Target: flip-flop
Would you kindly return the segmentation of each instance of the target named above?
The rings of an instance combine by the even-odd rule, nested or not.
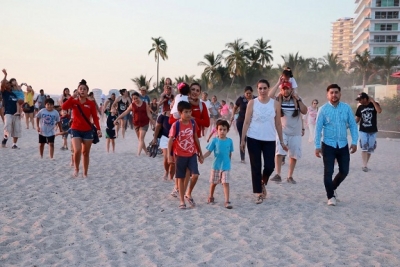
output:
[[[232,209],[233,208],[231,204],[231,202],[225,202],[225,208],[230,209]]]
[[[156,157],[158,153],[158,148],[159,146],[158,141],[156,144],[152,145],[151,150],[151,157],[155,158]]]
[[[189,204],[193,207],[197,204],[195,203],[193,198],[189,198],[189,197],[185,195],[185,199],[189,202]]]
[[[186,204],[181,204],[180,206],[179,204],[179,209],[186,209]]]

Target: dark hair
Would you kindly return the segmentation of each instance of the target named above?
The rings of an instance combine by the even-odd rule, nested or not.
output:
[[[183,82],[179,84],[178,85],[178,89],[180,93],[180,94],[184,95],[188,95],[190,91],[190,87],[187,83]]]
[[[86,87],[88,91],[89,89],[89,88],[87,84],[86,80],[82,79],[78,86],[78,87],[82,85]]]
[[[320,102],[316,99],[314,99],[313,98],[312,103],[315,102],[318,104]]]
[[[247,86],[244,88],[244,92],[249,91],[253,92],[253,88],[251,86]],[[258,84],[257,83],[257,85],[258,85]]]
[[[94,95],[93,92],[91,92],[87,95],[92,96]]]
[[[140,97],[140,94],[137,92],[133,92],[131,96],[131,97],[136,96],[136,97]],[[126,90],[126,89],[125,88],[125,90]]]
[[[44,92],[43,88],[42,90],[41,88],[39,92]]]
[[[63,91],[63,96],[66,96],[65,93],[66,90],[69,90],[69,88],[64,88]]]
[[[225,103],[226,105],[226,101],[225,100],[221,100],[221,103]]]
[[[13,81],[17,81],[16,80],[15,78],[11,78],[9,81],[10,85]]]
[[[293,76],[292,72],[290,67],[287,67],[287,68],[283,70],[282,74],[287,77],[292,78]]]
[[[180,101],[177,106],[178,112],[181,113],[184,111],[182,110],[191,110],[191,104],[188,102],[184,101]]]
[[[338,84],[330,84],[327,88],[327,92],[331,89],[338,89],[340,93],[341,89]]]
[[[172,85],[172,81],[171,78],[167,77],[164,81],[165,85],[166,83],[167,82],[165,81],[170,80],[171,83],[169,84]]]
[[[218,126],[224,126],[226,127],[228,132],[229,132],[230,127],[229,123],[225,120],[219,119],[221,120],[217,120],[216,123],[216,129],[218,129]]]
[[[112,93],[111,96],[114,95],[115,97],[115,93]]]
[[[45,104],[48,104],[46,103],[53,105],[54,105],[54,100],[51,98],[46,98],[45,100]]]
[[[127,91],[128,90],[124,88],[124,89],[119,90],[119,91],[121,95]]]
[[[194,82],[190,84],[190,89],[191,87],[196,85],[200,87],[200,92],[202,89],[202,88],[200,84],[196,82]]]
[[[270,87],[270,86],[269,82],[265,79],[260,79],[257,83],[257,88],[260,83],[264,83],[267,84],[268,87]]]

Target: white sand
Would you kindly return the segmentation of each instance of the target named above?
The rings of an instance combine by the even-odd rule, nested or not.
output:
[[[218,186],[215,196],[217,204],[213,206],[207,205],[209,169],[212,163],[211,157],[200,167],[201,176],[193,194],[198,207],[179,211],[177,199],[170,196],[173,184],[162,180],[163,169],[161,156],[154,159],[144,156],[136,157],[137,141],[133,131],[129,129],[125,140],[117,139],[117,151],[114,155],[105,153],[105,139],[92,147],[89,178],[72,179],[72,169],[69,165],[70,152],[60,150],[62,139],[56,138],[55,160],[49,160],[47,146],[44,159],[38,159],[37,132],[24,129],[24,137],[19,141],[20,150],[0,149],[1,172],[0,187],[0,266],[344,266],[400,266],[400,231],[399,140],[379,139],[377,152],[372,156],[370,164],[371,171],[367,173],[361,172],[361,153],[352,154],[350,173],[338,191],[340,201],[336,207],[327,207],[323,179],[323,161],[315,157],[313,147],[307,143],[307,136],[303,140],[304,157],[298,162],[295,172],[296,185],[268,183],[268,198],[260,205],[255,205],[252,191],[249,164],[239,164],[238,135],[230,134],[235,144],[231,188],[232,210],[224,209],[222,187]],[[287,163],[283,168],[284,178],[287,172]],[[145,140],[150,140],[150,133]]]

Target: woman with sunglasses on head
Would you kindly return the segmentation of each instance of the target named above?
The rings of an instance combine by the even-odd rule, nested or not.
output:
[[[244,152],[247,141],[248,152],[250,160],[252,180],[253,192],[256,196],[256,204],[262,203],[267,194],[266,188],[270,175],[274,172],[275,162],[276,136],[277,134],[280,142],[278,143],[284,150],[288,150],[283,141],[281,119],[281,111],[279,103],[269,96],[269,81],[262,79],[257,82],[258,97],[250,100],[247,106],[243,127],[240,149]],[[264,165],[262,161],[263,157]]]
[[[313,142],[315,137],[315,133],[316,119],[318,111],[318,101],[319,100],[315,99],[313,100],[312,101],[312,105],[307,108],[307,114],[304,116],[304,120],[306,124],[306,126],[308,126],[309,131],[309,135],[308,142],[312,143]]]
[[[62,108],[64,110],[72,109],[73,119],[71,126],[71,140],[74,153],[73,157],[75,169],[73,174],[74,178],[78,176],[81,157],[83,154],[83,178],[87,177],[89,164],[89,156],[93,138],[92,124],[88,124],[92,121],[96,127],[98,136],[101,137],[102,135],[99,122],[99,119],[95,103],[88,98],[88,94],[89,88],[85,80],[83,80],[79,83],[78,90],[67,101],[63,103]]]
[[[142,149],[148,156],[149,154],[146,148],[144,139],[146,134],[149,127],[149,123],[155,124],[155,121],[153,120],[149,105],[145,101],[141,100],[140,95],[137,91],[132,94],[132,104],[122,113],[117,117],[114,123],[116,125],[118,125],[118,121],[132,111],[133,115],[133,122],[135,129],[136,134],[139,141],[138,146],[138,150],[137,155],[140,156]]]
[[[253,90],[251,86],[246,86],[244,89],[244,94],[237,99],[234,107],[232,113],[236,114],[237,110],[239,110],[238,115],[236,119],[236,124],[239,135],[239,144],[241,141],[242,137],[243,123],[244,123],[247,106],[250,100],[251,100],[257,97],[253,95]],[[245,152],[241,150],[240,151],[241,164],[245,162]],[[231,125],[234,120],[234,116],[232,116],[231,121]]]

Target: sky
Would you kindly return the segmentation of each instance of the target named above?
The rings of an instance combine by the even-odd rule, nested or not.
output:
[[[157,73],[154,54],[147,55],[152,46],[152,37],[161,37],[166,40],[168,47],[168,61],[160,60],[160,77],[176,77],[185,75],[194,75],[199,78],[204,68],[196,65],[210,52],[221,53],[227,43],[240,38],[251,45],[258,39],[270,40],[273,52],[274,65],[283,63],[281,56],[297,52],[304,57],[322,57],[331,51],[331,23],[342,17],[354,17],[354,0],[197,0],[141,0],[28,0],[0,1],[0,23],[1,27],[0,42],[0,69],[6,68],[10,78],[16,78],[19,83],[25,82],[33,86],[34,91],[42,89],[49,94],[61,94],[64,87],[75,89],[81,79],[85,79],[91,89],[100,88],[105,92],[113,88],[137,89],[131,79],[143,75],[155,82]]]

